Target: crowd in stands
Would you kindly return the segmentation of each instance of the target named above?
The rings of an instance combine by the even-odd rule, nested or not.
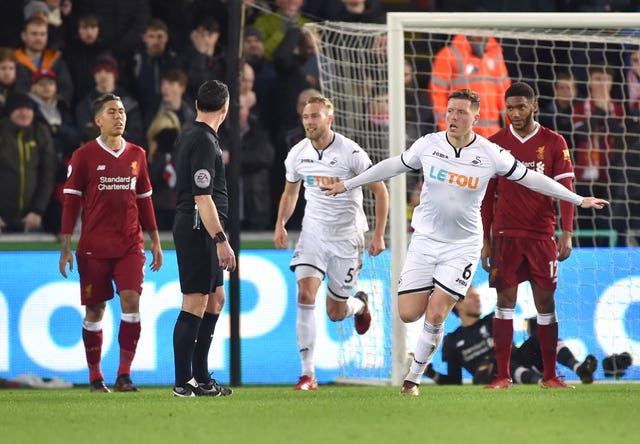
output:
[[[0,199],[0,232],[46,231],[57,235],[60,225],[61,192],[69,158],[78,146],[98,136],[89,105],[102,93],[114,93],[121,97],[128,116],[124,138],[147,149],[159,228],[170,231],[175,202],[172,157],[173,143],[180,131],[192,123],[195,113],[193,99],[196,89],[206,79],[226,80],[227,2],[220,0],[45,0],[15,0],[4,6],[0,21],[0,177],[4,190]],[[320,88],[318,63],[312,32],[301,26],[308,22],[330,20],[384,24],[385,12],[399,5],[406,11],[567,11],[630,11],[636,8],[631,1],[597,1],[511,2],[483,1],[456,1],[416,0],[386,3],[381,0],[245,0],[240,97],[242,228],[248,230],[272,230],[278,200],[284,184],[284,159],[290,147],[304,137],[300,116],[304,100]],[[542,105],[540,122],[563,133],[573,150],[578,192],[612,199],[611,210],[579,228],[612,229],[624,232],[640,229],[640,173],[620,165],[639,165],[640,140],[624,137],[640,128],[640,50],[628,49],[629,70],[621,76],[601,66],[588,72],[588,88],[582,99],[572,72],[555,74],[554,100]],[[416,84],[415,66],[408,62],[405,71],[407,113],[416,124],[408,130],[412,139],[438,128],[447,70],[435,56],[429,86]],[[486,108],[489,133],[505,123],[500,103]],[[476,46],[461,35],[449,43],[472,56]],[[509,82],[504,66],[485,75],[496,77],[496,88],[503,89]],[[491,37],[480,52],[492,58],[500,52],[500,44]],[[610,93],[613,78],[625,84],[624,101]],[[381,98],[370,118],[387,115],[386,101]],[[228,149],[228,128],[221,128],[221,148]],[[628,149],[623,151],[611,149],[623,138]]]

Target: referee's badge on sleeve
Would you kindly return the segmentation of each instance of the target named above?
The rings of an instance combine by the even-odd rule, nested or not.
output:
[[[197,187],[202,188],[206,188],[210,186],[211,182],[211,175],[209,171],[205,169],[198,169],[194,174],[194,181]]]

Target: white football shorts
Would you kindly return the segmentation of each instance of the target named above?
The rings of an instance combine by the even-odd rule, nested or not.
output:
[[[432,290],[436,285],[457,300],[464,297],[470,285],[479,261],[481,248],[477,241],[466,243],[453,244],[436,241],[420,234],[414,233],[409,246],[404,266],[398,283],[398,293],[402,294]]]
[[[344,301],[350,297],[355,287],[362,265],[364,250],[364,233],[355,234],[351,239],[334,241],[329,241],[322,239],[315,233],[303,230],[300,235],[290,266],[292,270],[301,265],[313,267],[327,276],[328,297],[338,301]]]

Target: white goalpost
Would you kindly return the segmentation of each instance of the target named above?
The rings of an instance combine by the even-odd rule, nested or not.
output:
[[[386,25],[323,22],[307,25],[316,32],[322,92],[336,105],[335,129],[360,143],[375,162],[402,153],[432,122],[427,121],[431,111],[423,99],[429,97],[428,83],[433,56],[457,34],[492,36],[501,44],[512,81],[527,81],[537,92],[541,106],[553,102],[553,84],[564,70],[571,73],[582,96],[587,93],[586,74],[589,65],[604,63],[614,74],[612,97],[629,110],[624,76],[629,64],[629,51],[640,46],[640,32],[634,31],[640,23],[640,14],[600,13],[388,13]],[[636,190],[640,176],[640,163],[635,164],[635,153],[640,151],[640,130],[632,125],[640,119],[624,111],[624,131],[611,149],[611,163],[607,164],[609,177],[608,197],[623,211],[613,209],[603,226],[589,213],[577,211],[576,216],[575,249],[571,258],[560,265],[561,275],[556,299],[561,322],[561,333],[579,358],[587,352],[594,352],[599,360],[608,354],[629,351],[640,362],[640,257],[636,242],[640,234],[640,194]],[[390,181],[389,255],[364,264],[362,285],[374,298],[374,324],[366,336],[354,339],[350,330],[344,332],[341,380],[375,381],[400,385],[407,369],[407,353],[414,341],[415,327],[406,328],[396,313],[396,288],[407,245],[409,200],[419,178],[399,176]],[[486,274],[480,268],[474,279],[483,296],[483,310],[492,311],[496,295],[486,286]],[[516,323],[536,312],[528,300],[527,288],[520,292]],[[371,222],[373,212],[372,197],[367,196],[367,206]],[[640,370],[636,367],[629,372],[633,378],[640,378]],[[516,339],[524,334],[516,324]],[[454,319],[445,330],[458,325]],[[539,118],[552,117],[541,111]],[[408,81],[406,68],[414,78]],[[628,248],[613,248],[621,244]]]

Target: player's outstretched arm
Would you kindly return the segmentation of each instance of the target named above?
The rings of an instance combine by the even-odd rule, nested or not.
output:
[[[565,201],[570,202],[583,208],[590,208],[601,209],[610,203],[606,200],[594,197],[582,197],[571,191],[561,184],[545,175],[529,169],[526,174],[517,182],[532,190],[548,196],[560,199]]]
[[[582,208],[590,208],[601,209],[610,204],[609,203],[609,202],[603,199],[594,197],[584,197],[581,204],[579,206]]]
[[[396,156],[384,160],[374,165],[357,176],[343,182],[339,182],[329,186],[321,186],[320,189],[326,191],[325,195],[332,196],[362,186],[376,182],[384,181],[399,174],[407,172],[409,169],[402,161],[400,156]]]

